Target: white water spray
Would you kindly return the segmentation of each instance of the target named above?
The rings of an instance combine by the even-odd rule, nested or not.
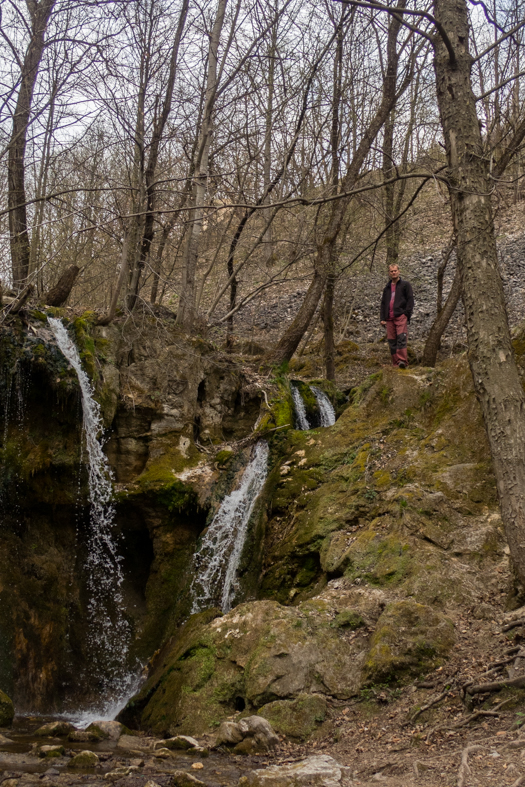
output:
[[[328,427],[335,424],[336,416],[335,411],[328,397],[322,390],[317,387],[312,385],[311,388],[316,398],[318,404],[320,415],[320,427]]]
[[[93,678],[101,685],[104,700],[96,711],[99,719],[115,713],[113,707],[121,705],[136,687],[136,672],[130,670],[128,661],[131,632],[129,624],[123,614],[123,600],[121,587],[123,580],[121,561],[113,531],[115,522],[115,510],[112,500],[112,473],[102,447],[101,438],[103,427],[99,405],[94,398],[92,385],[82,366],[79,354],[64,325],[58,319],[48,318],[49,325],[56,339],[58,346],[77,374],[81,393],[83,414],[83,426],[89,463],[88,485],[89,489],[90,511],[87,544],[88,554],[86,564],[88,600],[88,627],[87,638]]]
[[[299,389],[293,384],[291,386],[291,391],[294,404],[296,419],[296,427],[300,430],[305,431],[311,429],[306,413],[305,405]]]
[[[249,522],[256,500],[264,485],[267,476],[269,447],[265,441],[259,441],[255,447],[250,461],[243,474],[239,487],[223,500],[205,535],[200,548],[194,558],[194,577],[191,587],[193,602],[192,613],[220,604],[222,611],[227,612],[231,609],[238,586],[237,573],[246,537]]]

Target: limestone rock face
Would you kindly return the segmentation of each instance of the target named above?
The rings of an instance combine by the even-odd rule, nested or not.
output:
[[[0,690],[0,727],[9,727],[13,721],[14,715],[14,706],[12,700],[4,692]]]

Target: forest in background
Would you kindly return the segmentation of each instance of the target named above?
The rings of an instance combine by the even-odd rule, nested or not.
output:
[[[304,2],[300,0],[121,1],[2,0],[1,9],[0,205],[0,275],[5,289],[19,291],[29,283],[41,301],[68,270],[71,304],[113,317],[117,308],[131,309],[139,302],[169,306],[186,329],[219,324],[234,330],[235,314],[247,304],[294,282],[308,282],[322,266],[327,301],[351,279],[357,265],[398,261],[406,222],[429,189],[447,202],[446,159],[436,97],[433,58],[434,22],[416,2],[402,17],[386,14],[379,3]],[[484,148],[491,174],[523,122],[523,5],[515,0],[488,7],[477,2],[469,5],[473,85]],[[505,169],[491,180],[495,192],[514,202],[521,198],[522,153],[518,148]],[[331,243],[330,260],[319,260],[319,248]]]

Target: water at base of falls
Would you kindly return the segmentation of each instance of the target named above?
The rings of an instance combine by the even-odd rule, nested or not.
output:
[[[192,612],[198,612],[213,606],[220,606],[223,612],[230,611],[237,589],[237,573],[246,537],[249,522],[256,500],[264,485],[267,476],[269,447],[265,441],[260,441],[254,448],[251,459],[244,472],[239,487],[225,498],[207,530],[199,550],[194,556],[194,577],[191,587],[193,602]]]
[[[123,575],[117,541],[114,533],[115,511],[112,499],[112,474],[100,440],[103,428],[99,405],[94,398],[91,382],[82,368],[80,356],[64,325],[57,319],[49,318],[48,322],[60,349],[77,374],[82,398],[83,428],[89,462],[88,480],[90,507],[86,544],[88,554],[85,567],[88,596],[87,621],[88,667],[89,679],[100,688],[101,701],[85,713],[100,718],[112,718],[137,687],[137,670],[131,670],[129,664],[129,651],[131,636],[131,628],[123,613],[123,599],[121,590]]]
[[[336,416],[335,410],[326,394],[316,386],[312,385],[310,387],[316,398],[319,409],[320,417],[320,427],[328,427],[335,424]]]

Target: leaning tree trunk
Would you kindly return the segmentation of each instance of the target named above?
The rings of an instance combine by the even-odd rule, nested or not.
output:
[[[461,296],[461,279],[458,267],[456,269],[453,282],[444,306],[434,321],[430,329],[425,345],[421,361],[422,365],[431,367],[435,366],[440,345],[441,339],[456,308]]]
[[[48,306],[59,307],[65,303],[72,289],[80,270],[79,266],[71,265],[61,276],[55,285],[44,297],[44,301]]]
[[[492,456],[504,526],[515,571],[521,583],[525,586],[525,398],[512,348],[503,288],[498,266],[493,220],[488,162],[484,154],[481,136],[470,79],[471,57],[468,50],[469,34],[466,0],[434,0],[435,15],[449,37],[455,56],[449,54],[442,36],[436,34],[435,66],[438,102],[447,155],[450,196],[457,241],[457,264],[460,272],[467,329],[469,360],[476,392],[481,405]]]

